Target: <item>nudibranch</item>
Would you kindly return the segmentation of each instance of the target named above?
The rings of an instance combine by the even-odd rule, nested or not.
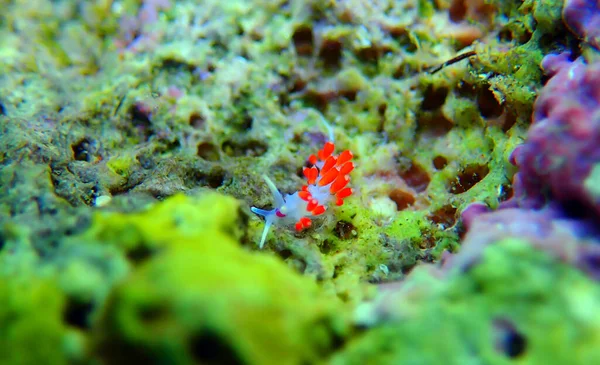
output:
[[[333,154],[335,147],[334,143],[329,141],[325,143],[322,149],[318,151],[317,155],[310,155],[308,159],[309,166],[303,168],[303,174],[306,179],[306,184],[297,192],[283,196],[272,181],[265,174],[263,177],[275,201],[275,207],[271,210],[266,210],[251,206],[251,211],[265,218],[265,225],[259,246],[263,247],[270,227],[275,223],[293,225],[298,232],[308,228],[313,224],[311,218],[324,214],[332,203],[340,207],[344,203],[344,199],[351,195],[354,191],[348,185],[350,181],[350,173],[354,170],[353,155],[349,150],[345,150],[338,155]]]

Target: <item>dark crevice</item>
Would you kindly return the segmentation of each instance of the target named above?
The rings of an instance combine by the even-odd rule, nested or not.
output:
[[[206,365],[241,365],[244,363],[239,357],[233,347],[217,334],[209,330],[205,330],[190,337],[189,348],[193,358],[196,363]]]
[[[155,303],[145,304],[140,306],[138,312],[138,317],[144,322],[148,324],[153,323],[151,322],[156,322],[167,317],[168,313],[166,308]]]
[[[209,187],[215,189],[223,185],[225,181],[226,177],[226,172],[223,168],[219,166],[215,166],[210,170],[209,174],[206,179],[206,183],[207,182]]]
[[[496,349],[510,358],[517,358],[525,353],[527,346],[527,339],[516,327],[516,326],[506,319],[498,319],[494,321],[494,326],[496,333]]]
[[[340,68],[341,64],[342,56],[342,41],[335,39],[325,39],[322,44],[319,53],[319,57],[323,62],[325,67],[330,68]]]
[[[335,279],[343,272],[344,267],[341,265],[335,265],[333,273],[332,278]]]
[[[449,89],[447,87],[443,87],[435,88],[430,84],[425,91],[423,96],[423,100],[421,104],[421,109],[425,111],[431,111],[436,110],[440,108],[444,105],[446,99],[449,93]]]
[[[481,88],[478,93],[477,100],[477,105],[480,113],[482,117],[487,118],[496,118],[503,114],[504,109],[503,105],[498,101],[494,93],[491,89],[487,88]]]
[[[277,252],[280,257],[284,260],[285,260],[293,256],[293,252],[291,250],[287,249],[284,249]]]
[[[238,157],[246,156],[247,157],[256,157],[264,155],[267,151],[268,147],[265,143],[257,140],[253,140],[239,141],[228,140],[223,143],[221,148],[224,153],[229,156]]]
[[[432,222],[436,224],[442,224],[444,229],[454,226],[457,220],[457,208],[451,205],[446,205],[431,213],[427,218]]]
[[[192,127],[196,129],[200,129],[205,125],[206,119],[203,115],[197,112],[195,112],[190,115],[189,119],[189,123]]]
[[[464,81],[461,81],[455,89],[458,96],[470,99],[474,98],[477,94],[477,90],[474,85],[471,84]]]
[[[466,167],[457,175],[455,179],[451,180],[448,186],[448,191],[453,194],[460,194],[465,192],[469,190],[484,178],[489,172],[489,168],[485,165],[472,165]]]
[[[154,249],[150,248],[146,243],[140,243],[126,253],[126,255],[129,261],[135,264],[139,264],[145,261],[151,257],[155,251]]]
[[[160,68],[161,68],[168,71],[185,71],[190,72],[190,73],[195,71],[196,67],[195,65],[187,63],[183,61],[178,60],[169,58],[161,60]]]
[[[329,103],[332,100],[338,95],[334,92],[322,92],[314,90],[307,90],[303,96],[304,103],[317,109],[323,112],[326,110]]]
[[[500,193],[498,197],[498,202],[502,202],[506,201],[511,198],[512,198],[514,192],[513,191],[512,185],[508,184],[502,184],[500,188]]]
[[[421,72],[410,64],[405,62],[401,62],[403,63],[399,64],[391,76],[395,79],[400,79],[413,76]]]
[[[388,50],[384,48],[379,47],[373,44],[369,47],[364,47],[359,49],[355,52],[358,59],[366,63],[376,64],[381,56]]]
[[[336,225],[334,229],[334,234],[339,238],[343,240],[356,237],[355,235],[356,231],[356,229],[354,225],[347,221],[341,220],[336,223]]]
[[[410,53],[414,53],[418,49],[417,40],[412,37],[409,30],[404,26],[397,26],[389,28],[389,32],[391,36],[402,48],[406,52]]]
[[[314,40],[313,31],[310,26],[299,26],[294,32],[292,37],[295,49],[297,54],[303,56],[309,56],[313,54],[314,50]]]
[[[82,329],[88,329],[90,325],[89,321],[89,317],[93,310],[95,305],[89,301],[83,301],[79,299],[72,298],[68,298],[67,304],[63,314],[64,321],[69,325]]]
[[[296,93],[304,90],[308,84],[308,82],[301,77],[297,75],[296,75],[291,78],[288,90],[290,94],[291,93]]]
[[[324,240],[322,244],[319,246],[318,246],[321,253],[324,254],[329,254],[334,248],[335,247],[330,240]]]
[[[85,161],[90,162],[94,160],[98,149],[97,142],[90,138],[86,137],[81,139],[77,142],[71,145],[71,147],[73,154],[73,158],[78,161]]]
[[[142,135],[145,140],[147,140],[153,135],[151,117],[152,113],[152,109],[146,104],[142,102],[136,102],[130,107],[129,112],[130,117],[133,124],[137,129],[138,132]]]
[[[220,155],[219,150],[217,146],[210,142],[200,142],[197,146],[197,156],[205,160],[214,162],[220,160]]]
[[[502,127],[503,132],[507,132],[516,124],[517,120],[517,116],[514,112],[508,111],[505,114],[505,119],[503,124]]]
[[[448,133],[454,126],[453,121],[449,119],[440,112],[436,112],[432,113],[425,113],[418,117],[417,123],[418,125],[418,131],[435,137],[439,137],[444,135]]]
[[[189,188],[192,188],[200,186],[207,186],[211,188],[215,189],[223,185],[226,179],[227,174],[225,169],[218,165],[215,165],[208,170],[200,167],[192,168],[188,171],[187,171],[185,180],[186,184]]]

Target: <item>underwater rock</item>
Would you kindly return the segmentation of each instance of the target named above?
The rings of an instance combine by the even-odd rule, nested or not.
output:
[[[126,364],[142,360],[152,364],[290,364],[313,363],[334,350],[344,334],[344,311],[337,298],[327,295],[311,278],[303,277],[288,267],[274,256],[248,252],[237,244],[240,217],[236,199],[208,192],[197,200],[178,195],[144,213],[128,215],[108,214],[96,221],[88,238],[98,237],[106,243],[120,245],[130,256],[143,248],[144,257],[131,256],[135,269],[110,295],[94,332],[94,352],[107,364]]]
[[[555,211],[504,211],[477,217],[461,246],[464,229],[458,215],[466,205],[479,200],[492,209],[510,199],[513,168],[506,158],[524,138],[542,79],[541,60],[545,54],[574,40],[560,19],[563,0],[530,1],[462,0],[369,1],[206,0],[201,3],[185,0],[7,1],[0,12],[0,251],[0,363],[21,364],[218,363],[304,364],[337,363],[502,363],[512,360],[575,363],[595,358],[597,290],[590,282],[599,270],[600,252],[586,240],[594,234],[559,206]],[[355,194],[300,232],[282,226],[274,228],[263,251],[254,253],[264,225],[250,213],[249,206],[272,207],[273,201],[260,175],[269,174],[283,196],[299,190],[308,152],[327,142],[320,120],[331,122],[336,145],[355,152],[356,168],[351,172]],[[384,324],[350,327],[347,313],[373,299],[378,288],[405,287],[401,299],[388,301],[389,334]],[[515,236],[510,243],[500,242],[507,232]],[[441,259],[444,266],[419,264]],[[446,63],[435,73],[427,71]]]

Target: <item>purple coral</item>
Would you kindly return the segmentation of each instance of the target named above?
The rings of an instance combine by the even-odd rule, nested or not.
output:
[[[489,213],[481,204],[473,204],[463,212],[463,219],[468,231],[462,243],[462,249],[459,254],[448,258],[444,266],[467,268],[480,257],[485,248],[499,240],[509,237],[524,239],[534,247],[580,269],[596,280],[600,280],[600,247],[593,237],[598,237],[598,229],[594,223],[580,218],[574,219],[565,215],[560,207],[550,204],[539,210],[505,207]]]
[[[566,0],[564,4],[563,13],[564,22],[571,31],[595,47],[600,49],[600,1],[596,0]]]
[[[568,54],[546,56],[542,62],[542,67],[551,78],[541,91],[534,105],[533,122],[526,142],[514,150],[511,156],[511,162],[520,168],[513,181],[514,197],[501,205],[497,211],[491,212],[484,204],[473,204],[463,211],[462,218],[468,231],[463,243],[463,252],[458,256],[452,258],[454,266],[467,267],[480,256],[485,246],[505,237],[523,238],[539,249],[546,251],[579,268],[595,279],[600,279],[600,247],[598,243],[600,214],[600,63],[587,64],[582,58],[571,60]]]
[[[510,160],[520,168],[514,182],[515,196],[520,207],[539,208],[548,200],[554,200],[563,204],[564,208],[576,208],[581,214],[585,214],[584,210],[590,210],[593,215],[600,218],[600,190],[591,175],[600,162],[600,63],[586,64],[580,57],[572,62],[567,54],[545,56],[542,66],[551,77],[546,86],[542,89],[536,102],[532,125],[526,143],[514,150]]]

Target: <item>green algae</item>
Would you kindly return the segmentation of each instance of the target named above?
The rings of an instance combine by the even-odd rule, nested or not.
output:
[[[197,202],[178,195],[142,214],[128,216],[109,214],[96,221],[89,235],[102,242],[118,244],[138,266],[109,297],[100,317],[94,346],[100,357],[111,363],[125,363],[141,357],[153,363],[193,363],[211,361],[257,364],[314,362],[331,352],[333,344],[344,332],[343,311],[334,297],[329,297],[311,280],[293,272],[274,257],[249,253],[239,247],[236,241],[240,235],[236,200],[209,193]]]
[[[34,363],[45,357],[49,364],[66,363],[67,356],[78,359],[84,354],[112,363],[126,363],[141,356],[154,363],[193,363],[212,360],[213,347],[223,351],[221,359],[247,363],[291,363],[313,362],[328,356],[347,333],[347,308],[334,296],[318,286],[314,280],[299,275],[271,255],[251,253],[238,245],[244,234],[244,218],[235,199],[206,191],[197,198],[175,196],[140,213],[128,214],[107,211],[96,214],[88,230],[65,241],[59,249],[53,262],[40,264],[40,258],[31,246],[24,252],[25,244],[16,241],[27,236],[15,229],[7,245],[12,255],[3,252],[0,295],[7,295],[5,314],[19,318],[6,328],[9,335],[3,355],[12,360],[37,334],[47,344],[16,363]],[[85,340],[73,329],[91,329],[90,338]],[[30,313],[45,302],[46,313]],[[90,307],[81,314],[76,314],[81,305]],[[87,354],[86,341],[91,346]],[[22,289],[27,295],[16,293]],[[18,274],[16,281],[9,279]]]
[[[126,363],[140,355],[140,349],[154,363],[195,363],[209,360],[264,364],[314,362],[330,351],[335,338],[336,316],[332,303],[318,298],[316,285],[303,279],[273,258],[253,256],[226,248],[230,243],[207,235],[203,241],[195,241],[188,247],[178,247],[149,261],[118,289],[110,300],[101,322],[99,348],[100,356],[114,363]]]
[[[2,342],[0,346],[0,363],[5,364],[26,365],[40,363],[52,365],[67,364],[69,358],[66,349],[67,329],[61,320],[64,303],[64,297],[55,285],[50,281],[33,277],[26,278],[22,276],[16,279],[2,275],[0,279],[0,298],[2,305],[0,312],[0,324],[2,328]]]
[[[480,259],[464,272],[453,270],[444,278],[426,271],[417,271],[403,283],[405,295],[384,297],[385,306],[390,312],[384,321],[350,343],[331,363],[338,364],[358,364],[367,362],[375,364],[404,363],[435,364],[439,363],[458,364],[477,362],[508,364],[516,361],[527,364],[545,363],[552,364],[586,364],[599,356],[597,347],[600,318],[595,312],[600,295],[597,285],[581,273],[519,239],[508,239],[487,247]]]
[[[122,156],[116,155],[111,158],[107,163],[107,167],[111,170],[116,174],[126,179],[131,174],[132,170],[132,164],[136,163],[135,156],[120,155]]]

